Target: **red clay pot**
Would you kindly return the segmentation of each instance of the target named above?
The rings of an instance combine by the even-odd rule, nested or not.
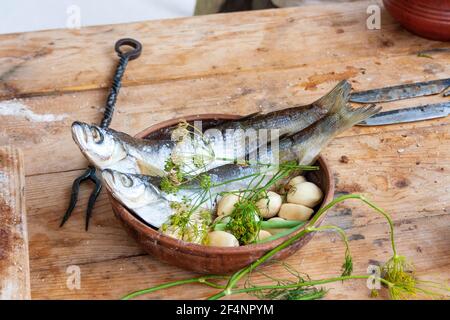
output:
[[[189,270],[205,274],[227,274],[238,270],[253,262],[267,252],[303,230],[303,227],[289,235],[270,242],[229,248],[221,247],[212,247],[189,243],[164,235],[140,221],[134,216],[108,192],[114,213],[130,235],[151,255],[164,262]],[[317,184],[324,192],[323,202],[314,209],[316,211],[332,200],[334,193],[334,178],[328,164],[323,157],[319,157],[316,164],[320,166],[320,171],[312,171],[307,173],[307,179]],[[219,114],[209,114],[165,121],[151,127],[139,133],[136,137],[143,138],[148,137],[178,123],[182,120],[192,121],[197,120],[223,120],[238,119],[239,116]],[[307,243],[312,237],[314,233],[310,233],[282,250],[273,257],[277,259],[283,259],[293,254]],[[319,226],[325,216],[324,214],[314,225]]]
[[[450,41],[450,0],[383,0],[384,5],[388,12],[401,24],[410,31],[420,36],[433,40]]]

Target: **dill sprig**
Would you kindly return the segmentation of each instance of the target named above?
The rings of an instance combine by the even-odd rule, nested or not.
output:
[[[226,230],[235,236],[239,243],[245,245],[254,242],[260,230],[260,226],[259,211],[254,202],[246,201],[244,200],[237,203],[230,216],[230,219],[226,226]]]
[[[260,299],[271,300],[312,300],[321,298],[328,292],[322,288],[318,288],[314,286],[303,286],[300,288],[285,288],[288,286],[300,284],[304,284],[311,280],[308,275],[299,273],[295,268],[285,262],[271,261],[270,264],[279,263],[292,278],[276,278],[260,270],[253,271],[248,277],[243,287],[252,290],[248,293]],[[276,287],[267,289],[258,290],[259,285],[253,284],[252,279],[254,273],[261,275],[265,278],[270,280],[274,283]]]
[[[331,230],[337,232],[341,237],[345,245],[345,253],[344,262],[341,268],[342,268],[342,276],[350,276],[353,270],[353,262],[352,257],[350,253],[350,248],[348,239],[346,234],[344,230],[336,226],[332,225],[325,225],[327,226],[313,227],[308,227],[307,230],[311,232],[318,232],[322,231]]]
[[[235,236],[241,245],[244,245],[256,242],[258,239],[258,235],[261,228],[262,218],[260,218],[259,208],[255,205],[257,201],[267,196],[267,192],[275,185],[295,172],[301,170],[314,170],[318,167],[309,167],[300,165],[294,161],[289,161],[280,165],[275,173],[268,180],[266,174],[262,172],[252,177],[249,183],[249,188],[238,192],[239,200],[235,205],[225,229]]]
[[[373,275],[344,275],[323,279],[313,280],[308,277],[289,282],[275,280],[275,284],[263,285],[248,285],[241,288],[237,287],[239,281],[245,276],[250,277],[254,270],[271,259],[277,253],[303,237],[310,232],[316,232],[312,229],[318,219],[337,203],[350,199],[357,199],[363,202],[384,216],[388,222],[390,230],[391,244],[394,255],[384,265],[382,274],[378,280],[388,288],[390,299],[406,299],[413,298],[418,293],[433,297],[449,297],[450,289],[447,285],[439,286],[432,282],[418,281],[410,270],[410,265],[404,257],[397,254],[394,235],[394,226],[390,215],[363,196],[359,195],[344,195],[335,199],[318,211],[303,230],[268,252],[254,262],[230,276],[218,276],[227,281],[226,285],[212,284],[222,291],[208,298],[212,301],[226,296],[243,293],[252,294],[263,297],[289,297],[301,299],[321,297],[326,293],[315,286],[336,282],[360,279],[366,280],[373,277]],[[134,297],[144,293],[156,291],[171,286],[187,283],[199,282],[197,277],[193,279],[181,280],[153,287],[131,294]],[[377,291],[372,290],[372,295],[378,295]],[[306,288],[313,290],[308,292],[302,291]],[[444,292],[436,292],[436,287]],[[211,286],[208,282],[204,284]]]

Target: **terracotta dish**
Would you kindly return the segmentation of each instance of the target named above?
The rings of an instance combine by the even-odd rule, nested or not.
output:
[[[189,270],[205,274],[224,274],[233,272],[240,269],[254,261],[265,253],[288,239],[291,235],[266,243],[229,248],[203,246],[182,241],[164,235],[142,222],[108,193],[114,213],[131,236],[151,255],[167,263]],[[321,156],[316,163],[321,167],[319,171],[307,173],[307,179],[317,184],[323,191],[325,196],[322,204],[314,209],[316,210],[333,199],[334,191],[334,179],[327,162]],[[187,117],[166,121],[153,126],[139,133],[135,137],[144,138],[158,130],[177,124],[183,119],[188,121],[199,120],[223,120],[236,119],[240,117],[220,114],[210,114],[201,116]],[[311,233],[278,253],[274,258],[282,259],[291,255],[307,243],[312,238]],[[320,218],[316,225],[322,223]]]
[[[450,41],[450,0],[383,0],[384,6],[391,15],[401,24],[407,29],[416,34],[426,38],[443,41]]]

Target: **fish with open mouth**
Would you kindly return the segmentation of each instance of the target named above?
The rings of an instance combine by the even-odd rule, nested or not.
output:
[[[190,181],[174,195],[165,194],[158,187],[161,179],[157,177],[125,173],[109,170],[103,170],[103,177],[106,185],[114,197],[151,225],[159,227],[175,213],[170,203],[179,203],[186,199],[193,199],[201,190],[200,179],[194,179]],[[294,135],[281,140],[279,146],[279,155],[280,163],[296,159],[300,165],[310,165],[314,163],[322,149],[337,135],[359,122],[377,113],[381,109],[374,106],[368,106],[356,108],[351,108],[344,99],[338,99],[329,114],[309,127]],[[256,174],[263,174],[265,179],[271,179],[267,165],[253,165],[241,166],[237,164],[227,164],[212,169],[203,174],[210,176],[211,182],[208,200],[201,203],[198,207],[211,210],[214,206],[218,197],[224,192],[238,191],[251,188]],[[270,148],[258,162],[270,164],[274,157]]]
[[[138,139],[114,130],[80,122],[74,122],[72,126],[72,136],[84,155],[92,164],[101,169],[112,169],[127,173],[136,173],[159,176],[164,176],[167,161],[171,159],[181,165],[187,176],[192,176],[243,158],[250,153],[258,149],[259,144],[249,145],[245,143],[249,129],[255,131],[262,129],[270,130],[277,129],[279,135],[269,136],[268,142],[280,137],[284,138],[292,136],[322,119],[341,101],[347,101],[351,87],[347,81],[342,81],[325,96],[313,103],[305,106],[298,106],[265,114],[251,115],[238,120],[225,122],[211,128],[203,135],[191,138],[187,129],[184,132],[184,137],[177,128],[172,134],[173,139],[157,140]]]

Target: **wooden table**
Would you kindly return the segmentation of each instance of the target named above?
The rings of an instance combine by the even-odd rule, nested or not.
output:
[[[91,187],[83,186],[80,201],[71,219],[61,230],[58,225],[67,205],[72,181],[88,164],[71,139],[70,126],[74,120],[98,122],[117,59],[113,49],[114,42],[121,37],[133,37],[143,42],[144,50],[140,59],[130,63],[124,81],[112,127],[133,134],[157,122],[175,117],[200,113],[221,112],[244,115],[260,110],[266,112],[295,104],[308,103],[321,96],[339,80],[349,78],[355,90],[450,77],[450,53],[448,43],[433,42],[415,36],[404,30],[382,10],[381,30],[366,30],[367,1],[357,2],[304,7],[84,28],[80,30],[58,30],[0,36],[0,145],[10,143],[22,148],[25,156],[27,209],[29,230],[32,298],[37,299],[55,298],[60,299],[116,299],[129,292],[168,281],[193,276],[188,272],[161,263],[148,256],[126,234],[114,217],[104,192],[96,205],[89,232],[84,232],[84,212]],[[413,260],[420,278],[448,282],[450,277],[450,118],[438,120],[373,128],[355,127],[334,140],[323,152],[330,162],[335,173],[337,193],[363,193],[391,213],[395,221],[399,251]],[[349,201],[334,209],[326,220],[344,228],[350,236],[356,273],[365,275],[368,265],[384,261],[391,255],[386,221],[361,203]],[[315,278],[338,275],[343,256],[343,245],[335,234],[319,234],[302,250],[286,261]],[[331,285],[328,299],[369,298],[369,293],[364,280]],[[149,298],[205,298],[215,291],[196,285],[152,294]],[[67,289],[67,268],[72,265],[80,266],[81,289]],[[386,110],[435,101],[438,96],[383,105]],[[279,266],[273,271],[282,272]]]

